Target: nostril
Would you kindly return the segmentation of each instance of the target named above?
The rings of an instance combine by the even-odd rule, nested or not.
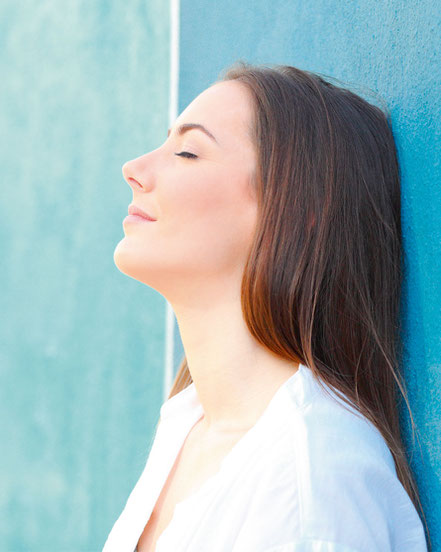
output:
[[[140,188],[142,188],[142,185],[135,179],[131,177],[127,177],[127,180],[130,185],[134,184],[136,186]]]

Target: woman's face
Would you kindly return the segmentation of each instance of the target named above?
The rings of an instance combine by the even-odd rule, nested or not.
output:
[[[124,164],[122,174],[134,193],[132,203],[157,220],[124,220],[123,227],[125,236],[118,244],[114,253],[115,264],[124,273],[151,286],[167,297],[177,290],[184,291],[186,285],[200,286],[208,282],[242,274],[256,224],[257,204],[252,185],[252,177],[255,169],[256,157],[250,135],[253,113],[251,96],[245,86],[236,81],[226,81],[215,84],[200,94],[177,118],[165,142],[158,148]],[[212,136],[197,128],[179,130],[181,125],[202,125]]]

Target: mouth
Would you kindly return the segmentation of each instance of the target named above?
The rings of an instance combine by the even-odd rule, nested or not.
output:
[[[156,221],[156,219],[151,216],[146,212],[140,208],[135,205],[131,204],[128,208],[128,215],[129,215],[125,220],[129,219],[131,220],[136,218],[137,219],[142,219],[148,221]]]

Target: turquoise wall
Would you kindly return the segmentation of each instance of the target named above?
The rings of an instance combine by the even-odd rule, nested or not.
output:
[[[169,6],[161,0],[110,2],[28,0],[23,2],[3,0],[0,5],[0,109],[2,186],[0,227],[1,265],[0,377],[0,551],[28,551],[99,552],[143,467],[162,401],[165,318],[165,300],[158,293],[121,273],[114,264],[113,251],[124,235],[122,222],[133,194],[121,174],[122,163],[160,145],[168,127],[169,63]]]
[[[303,1],[299,0],[258,0],[243,2],[225,0],[209,3],[203,0],[181,0],[180,109],[214,81],[221,70],[239,57],[254,63],[285,63],[335,77],[347,83],[369,88],[383,96],[391,112],[403,172],[402,189],[403,228],[407,265],[403,300],[406,350],[403,368],[408,382],[409,400],[420,435],[421,452],[417,442],[412,444],[407,412],[403,408],[402,417],[409,457],[420,491],[431,535],[434,552],[441,550],[441,265],[441,99],[441,7],[433,0],[403,2],[398,0],[337,2],[330,0]]]
[[[3,180],[0,225],[1,267],[0,384],[0,551],[99,552],[144,466],[163,399],[166,305],[162,295],[117,271],[112,252],[123,237],[122,220],[133,195],[121,176],[122,163],[158,146],[164,139],[169,120],[170,22],[169,3],[161,0],[127,0],[123,3],[34,0],[3,0],[0,6],[0,127],[3,131],[0,152]],[[435,262],[441,254],[440,176],[441,102],[439,93],[441,14],[435,2],[364,1],[358,2],[255,0],[251,2],[181,0],[180,32],[179,111],[215,80],[220,70],[239,58],[256,63],[288,63],[378,91],[391,110],[403,173],[403,226],[407,263],[403,302],[406,349],[404,368],[408,383],[410,404],[420,433],[421,450],[412,444],[406,411],[402,412],[408,451],[427,515],[434,551],[441,551],[441,445],[440,441],[441,265]],[[175,327],[175,366],[183,350]]]

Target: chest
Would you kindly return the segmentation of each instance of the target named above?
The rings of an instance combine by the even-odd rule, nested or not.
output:
[[[200,436],[195,426],[187,437],[178,455],[170,472],[138,542],[137,552],[155,552],[156,542],[172,520],[176,504],[184,500],[201,488],[207,480],[218,472],[222,461],[241,436],[237,435],[232,439],[217,441],[210,441],[204,442],[200,440]]]

